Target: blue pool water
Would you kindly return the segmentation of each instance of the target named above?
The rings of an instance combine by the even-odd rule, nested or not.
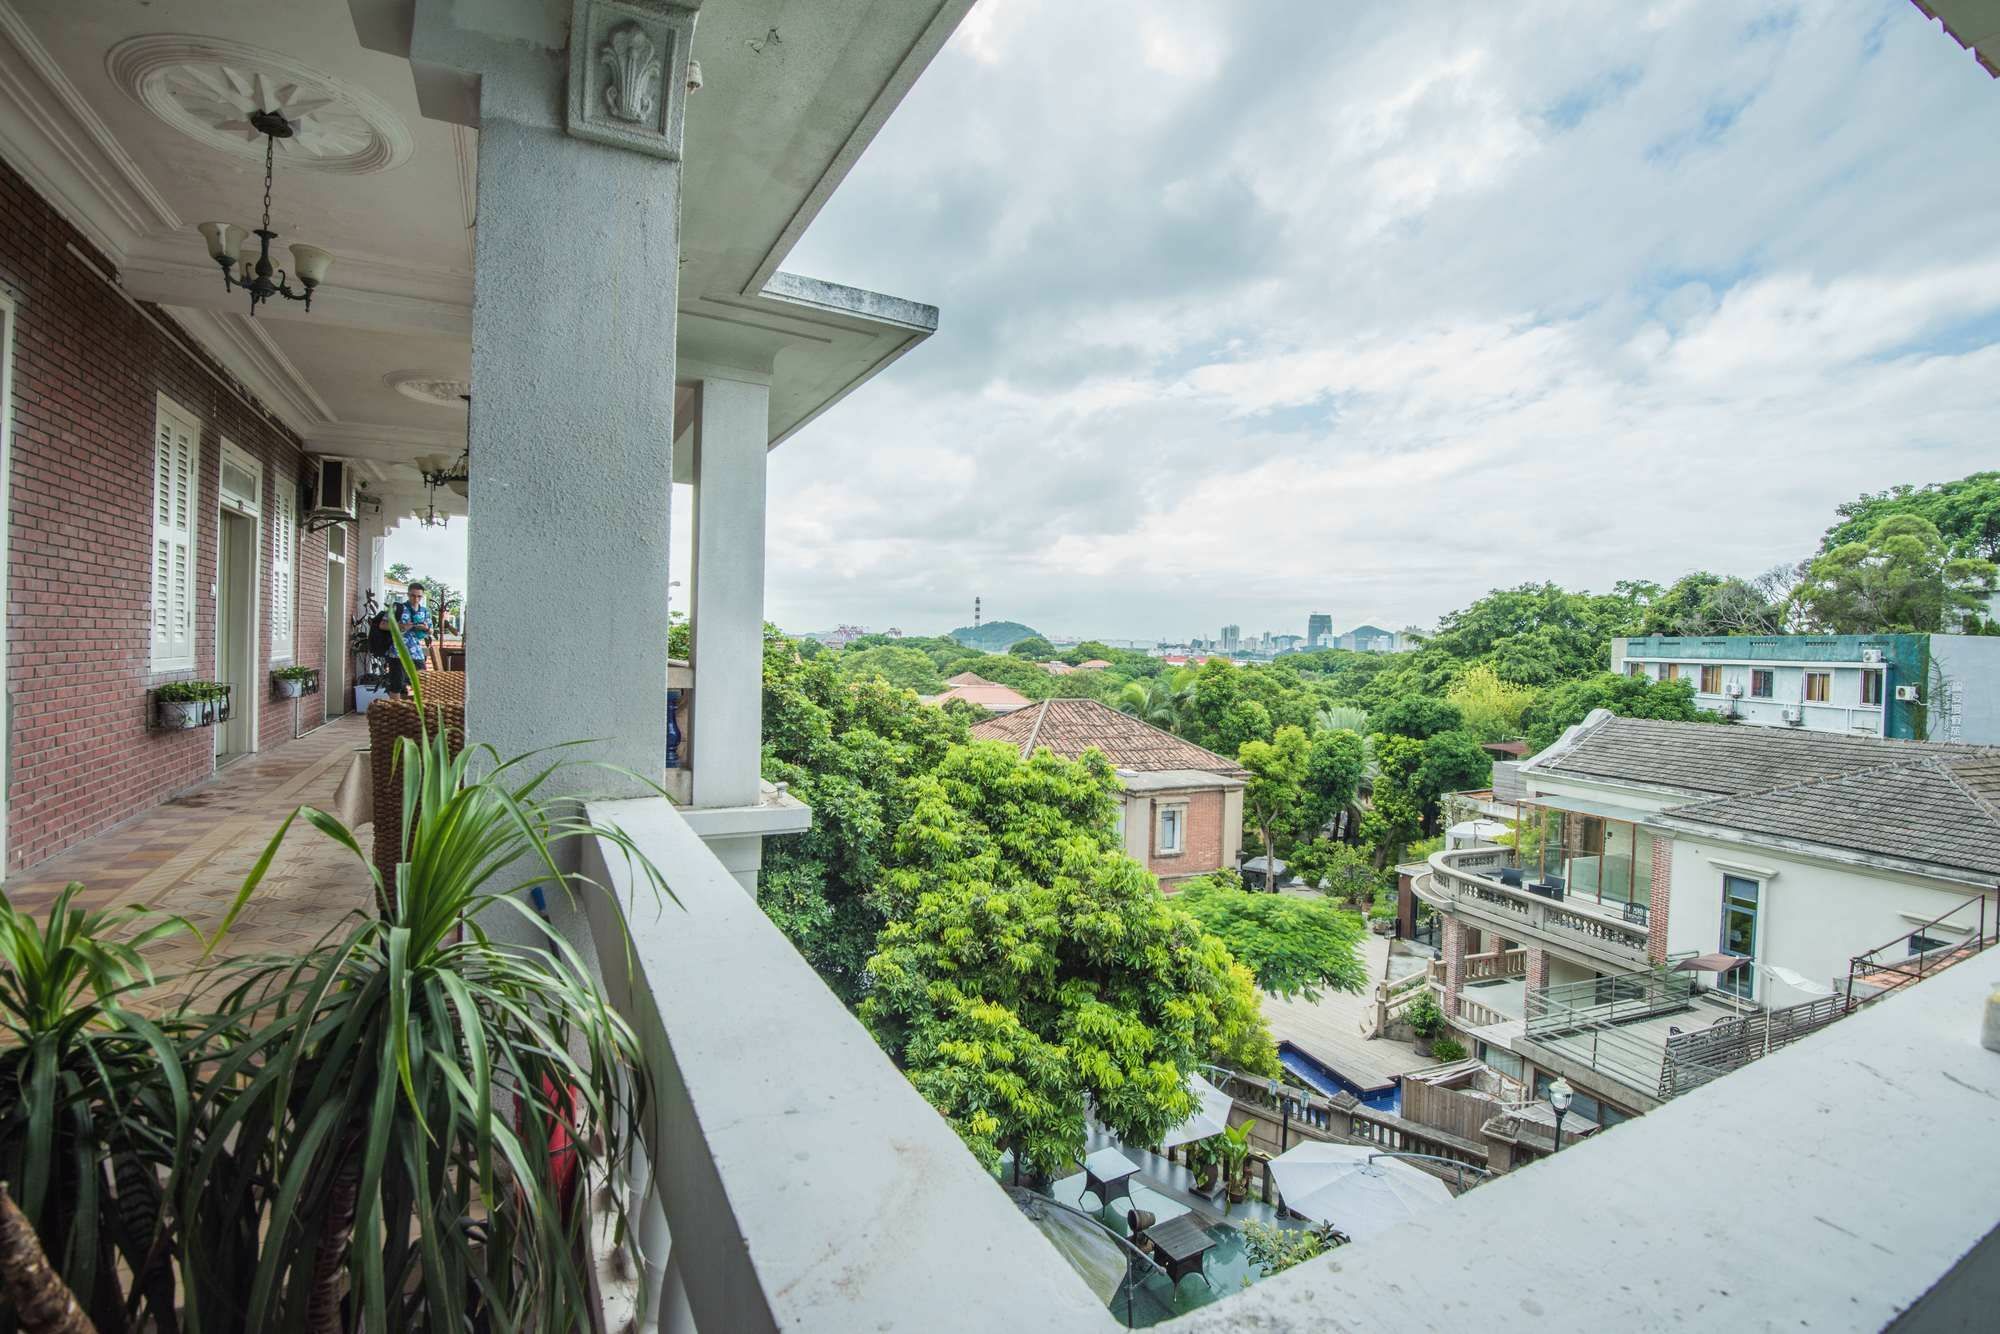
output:
[[[1281,1041],[1278,1045],[1281,1064],[1311,1087],[1328,1096],[1343,1091],[1353,1094],[1365,1105],[1377,1111],[1400,1114],[1400,1085],[1393,1083],[1372,1088],[1364,1088],[1297,1047],[1289,1041]]]

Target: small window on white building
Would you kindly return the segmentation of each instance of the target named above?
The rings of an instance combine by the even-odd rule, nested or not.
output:
[[[151,581],[151,666],[154,671],[188,670],[195,666],[195,546],[200,447],[200,423],[162,395],[157,406],[154,473],[153,542]]]
[[[1864,670],[1860,675],[1860,703],[1865,706],[1879,706],[1883,700],[1883,672],[1879,670]]]
[[[1700,669],[1700,692],[1704,694],[1717,695],[1721,694],[1723,689],[1723,668],[1718,665],[1703,665]]]
[[[1163,856],[1178,855],[1183,852],[1184,842],[1186,809],[1184,805],[1161,806],[1157,814],[1155,853]]]
[[[1803,697],[1805,702],[1814,703],[1826,703],[1830,701],[1832,676],[1831,672],[1815,671],[1807,671],[1804,675]]]
[[[272,598],[271,621],[272,661],[290,662],[295,650],[295,607],[297,592],[297,535],[295,490],[281,473],[276,482],[270,508],[272,528]]]

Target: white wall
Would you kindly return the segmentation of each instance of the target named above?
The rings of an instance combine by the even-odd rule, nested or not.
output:
[[[1935,729],[1929,739],[2000,745],[2000,636],[1956,636],[1933,635],[1929,644],[1934,665],[1943,675],[1955,703],[1948,736]],[[1928,680],[1918,683],[1929,698],[1933,683]]]
[[[1824,984],[1846,978],[1851,957],[1879,946],[1964,902],[1973,890],[1884,871],[1818,863],[1767,850],[1680,836],[1674,838],[1667,949],[1670,953],[1715,951],[1720,947],[1723,879],[1726,873],[1759,881],[1758,961],[1785,967]],[[1780,1006],[1809,998],[1782,990],[1771,999]],[[1971,910],[1961,916],[1967,930],[1975,928],[1976,918]],[[1989,931],[1994,909],[1988,908]]]

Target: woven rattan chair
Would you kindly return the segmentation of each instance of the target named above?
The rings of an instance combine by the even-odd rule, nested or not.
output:
[[[420,670],[416,675],[416,682],[427,704],[464,706],[466,695],[466,673],[432,670]]]
[[[402,826],[403,773],[399,767],[392,773],[399,738],[419,739],[419,714],[413,701],[389,698],[375,701],[366,714],[370,737],[370,763],[373,792],[374,860],[387,890],[393,895],[396,866],[400,858]],[[432,701],[426,688],[426,712],[432,734],[442,728],[454,756],[464,747],[465,716],[462,698],[455,702]],[[446,673],[425,674],[442,676],[463,675]]]

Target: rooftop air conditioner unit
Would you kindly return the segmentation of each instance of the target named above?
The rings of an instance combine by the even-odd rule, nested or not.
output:
[[[1802,706],[1787,706],[1782,711],[1782,719],[1787,724],[1797,726],[1803,724],[1804,719]]]
[[[319,458],[311,485],[312,497],[304,515],[305,525],[313,532],[352,521],[356,518],[356,486],[352,462],[339,459]]]
[[[1894,694],[1897,701],[1902,702],[1915,703],[1920,702],[1920,692],[1918,687],[1913,685],[1900,685],[1895,688]]]
[[[1726,685],[1725,692],[1731,699],[1740,698],[1743,694],[1743,687],[1741,683],[1731,682]]]
[[[1879,648],[1862,648],[1859,660],[1864,664],[1881,664],[1884,660],[1883,651]]]

